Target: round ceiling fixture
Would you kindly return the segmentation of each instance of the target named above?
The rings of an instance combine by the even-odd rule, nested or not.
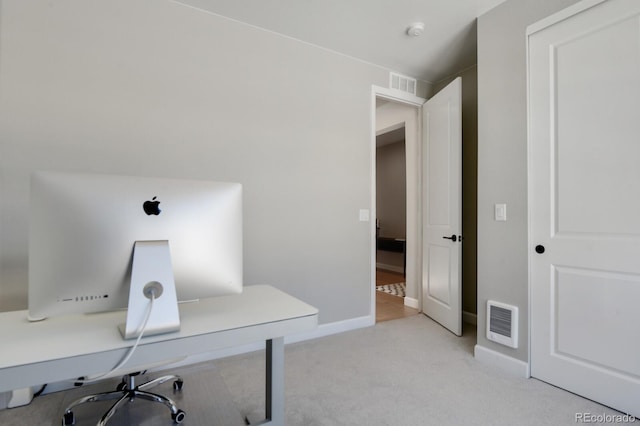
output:
[[[407,33],[409,36],[416,37],[421,36],[423,33],[425,28],[425,24],[421,22],[415,22],[410,25],[407,29]]]

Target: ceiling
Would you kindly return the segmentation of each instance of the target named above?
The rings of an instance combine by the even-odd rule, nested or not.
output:
[[[185,4],[315,45],[431,83],[435,83],[476,63],[476,18],[506,0],[242,0],[175,0]],[[422,22],[426,25],[423,35],[419,37],[408,36],[406,30],[413,22]]]

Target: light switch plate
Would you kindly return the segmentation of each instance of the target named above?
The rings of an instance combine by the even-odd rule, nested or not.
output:
[[[370,211],[367,209],[360,209],[359,212],[359,220],[363,222],[368,222],[370,219]]]
[[[506,204],[495,204],[494,214],[495,216],[495,221],[506,221],[507,219]]]

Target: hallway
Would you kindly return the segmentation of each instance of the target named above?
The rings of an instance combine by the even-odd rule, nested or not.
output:
[[[389,294],[380,291],[376,291],[376,323],[406,317],[418,314],[418,310],[405,306],[403,298]],[[376,272],[376,286],[404,282],[405,279],[403,275],[395,272],[377,269]]]

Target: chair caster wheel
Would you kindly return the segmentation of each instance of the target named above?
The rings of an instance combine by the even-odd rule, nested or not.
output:
[[[181,379],[179,379],[173,382],[173,388],[175,391],[182,390],[183,384],[183,380]]]
[[[183,410],[179,409],[178,410],[175,414],[172,414],[172,419],[175,423],[179,424],[183,422],[186,416],[186,414]]]
[[[69,412],[64,413],[63,417],[62,426],[70,426],[75,424],[75,417],[73,413],[74,412],[69,411]]]

